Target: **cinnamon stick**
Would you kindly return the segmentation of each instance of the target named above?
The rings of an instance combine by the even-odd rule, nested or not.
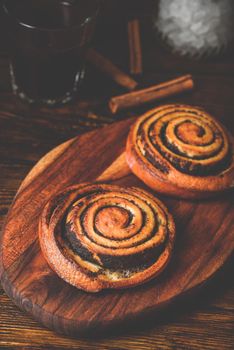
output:
[[[159,84],[140,90],[121,95],[110,98],[108,105],[110,110],[113,114],[119,111],[127,108],[132,107],[138,106],[148,102],[153,102],[151,101],[157,100],[180,93],[187,90],[191,90],[194,86],[194,83],[191,75],[185,75],[169,81]]]
[[[88,49],[86,55],[86,59],[97,68],[104,73],[112,78],[116,83],[130,91],[134,90],[138,84],[137,82],[117,67],[110,61],[99,53],[93,49],[89,48],[91,49]]]
[[[133,19],[128,22],[128,32],[129,50],[130,70],[131,74],[141,74],[142,72],[142,53],[141,46],[140,27],[139,20],[137,19]]]

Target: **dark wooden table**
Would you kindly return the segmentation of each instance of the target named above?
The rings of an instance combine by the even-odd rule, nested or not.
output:
[[[224,267],[217,276],[199,291],[151,318],[146,320],[143,324],[136,324],[118,332],[90,339],[71,339],[57,335],[41,326],[17,308],[0,287],[0,349],[19,349],[180,349],[234,349],[234,312],[233,258]],[[122,113],[112,117],[101,107],[108,96],[124,91],[92,67],[88,66],[88,72],[79,100],[60,108],[52,109],[30,106],[18,100],[11,92],[8,68],[8,57],[3,35],[1,41],[0,70],[0,212],[1,225],[18,187],[25,176],[42,155],[58,144],[80,133],[125,118],[132,113]],[[196,88],[193,92],[169,100],[201,105],[215,115],[222,115],[227,127],[233,131],[234,105],[234,52],[231,51],[221,57],[204,61],[194,61],[172,55],[157,43],[150,27],[150,17],[145,13],[142,22],[142,34],[144,73],[139,79],[142,84],[157,83],[185,73],[192,73],[196,82]],[[124,70],[128,72],[128,49],[126,31],[126,19],[121,10],[117,14],[110,5],[100,20],[93,44],[98,50]],[[99,109],[98,115],[86,112]]]

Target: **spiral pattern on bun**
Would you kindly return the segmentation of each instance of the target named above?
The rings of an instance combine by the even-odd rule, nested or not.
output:
[[[166,105],[157,108],[140,117],[133,126],[128,137],[126,154],[128,163],[134,174],[152,188],[160,192],[172,195],[188,198],[196,198],[209,196],[216,193],[233,187],[234,172],[233,149],[233,141],[221,125],[212,117],[206,112],[200,108],[183,105]]]
[[[45,207],[40,219],[39,236],[41,248],[45,258],[53,270],[64,280],[80,289],[92,292],[96,292],[106,288],[123,288],[138,285],[156,276],[167,264],[171,255],[174,241],[175,231],[173,219],[163,204],[153,196],[139,188],[123,188],[115,185],[93,184],[80,184],[66,189],[50,200]]]

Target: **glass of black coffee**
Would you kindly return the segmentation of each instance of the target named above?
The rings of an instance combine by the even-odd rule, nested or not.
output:
[[[77,93],[85,74],[84,61],[85,51],[88,47],[94,31],[97,16],[99,9],[99,0],[3,0],[3,7],[7,34],[9,37],[11,60],[10,61],[10,71],[13,89],[14,93],[30,103],[40,103],[53,106],[54,105],[70,101]]]

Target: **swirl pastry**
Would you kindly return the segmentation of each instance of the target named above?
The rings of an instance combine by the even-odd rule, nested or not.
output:
[[[165,105],[152,110],[139,118],[133,126],[128,137],[126,152],[127,161],[133,173],[154,190],[171,195],[186,198],[198,198],[207,197],[230,188],[234,186],[233,140],[219,123],[201,108],[183,105]]]
[[[123,288],[138,285],[152,278],[162,271],[168,262],[173,248],[175,229],[173,219],[163,204],[157,199],[148,193],[138,188],[124,188],[112,185],[96,184],[80,184],[66,189],[50,200],[45,207],[40,218],[39,233],[40,245],[45,258],[53,270],[64,280],[80,289],[91,292],[95,292],[108,288]]]

